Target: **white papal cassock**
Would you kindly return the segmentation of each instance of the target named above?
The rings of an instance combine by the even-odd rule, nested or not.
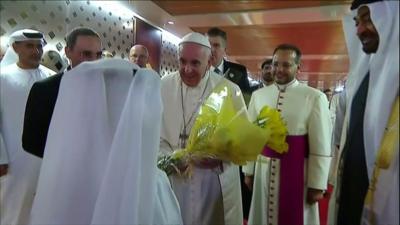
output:
[[[300,170],[304,179],[298,179],[297,185],[304,191],[299,193],[299,207],[295,206],[294,199],[283,199],[292,193],[282,193],[283,187],[283,182],[287,184],[291,178],[283,175],[291,165],[283,166],[283,159],[260,155],[255,163],[251,162],[243,168],[243,172],[247,175],[254,175],[253,194],[249,218],[249,224],[280,224],[284,225],[290,219],[291,223],[295,220],[297,224],[301,224],[302,217],[305,224],[319,224],[318,211],[318,204],[308,205],[305,200],[307,188],[311,188],[323,190],[326,189],[331,156],[330,144],[331,136],[331,124],[327,98],[323,93],[306,85],[299,83],[296,79],[286,85],[271,85],[258,90],[253,93],[249,106],[248,114],[251,120],[255,120],[263,106],[267,106],[278,109],[287,125],[288,131],[288,138],[303,138],[305,143],[308,141],[308,150],[305,144],[305,152],[296,156],[295,161],[301,163],[299,168],[304,168],[304,172]],[[294,146],[288,139],[289,147],[289,153],[293,154],[301,146]],[[288,202],[290,207],[286,207],[284,213],[281,207]],[[298,219],[294,219],[296,213]],[[302,207],[304,213],[300,212]],[[293,172],[289,172],[289,176]]]
[[[180,204],[184,224],[224,224],[229,225],[242,224],[242,211],[239,172],[238,166],[228,163],[223,163],[222,168],[212,169],[203,169],[194,167],[192,178],[187,179],[174,175],[169,176],[171,184]],[[162,78],[162,83],[161,87],[164,110],[161,132],[160,150],[162,154],[170,154],[174,151],[180,148],[179,136],[183,129],[184,125],[182,103],[185,110],[185,122],[189,121],[193,113],[193,118],[187,126],[187,131],[190,131],[196,118],[199,105],[222,79],[226,79],[209,70],[199,84],[194,88],[186,86],[181,80],[179,72],[172,73]],[[228,81],[236,91],[240,93],[239,87]]]
[[[36,187],[41,161],[42,160],[24,151],[22,147],[22,132],[25,107],[30,88],[35,82],[55,73],[45,67],[40,66],[36,69],[21,69],[15,63],[1,68],[0,83],[0,139],[3,139],[3,144],[0,143],[0,164],[9,164],[8,174],[0,178],[0,210],[1,214],[0,219],[1,224],[26,224],[30,211]]]

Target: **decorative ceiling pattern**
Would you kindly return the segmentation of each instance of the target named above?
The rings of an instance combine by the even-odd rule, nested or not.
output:
[[[205,33],[210,27],[217,26],[226,31],[228,35],[227,58],[245,65],[253,78],[259,79],[260,65],[265,58],[271,57],[274,49],[278,44],[289,43],[297,45],[303,53],[301,72],[297,78],[306,81],[310,85],[321,89],[340,85],[345,78],[349,67],[348,58],[341,21],[342,16],[349,12],[351,0],[331,1],[287,1],[283,0],[277,1],[269,0],[259,1],[178,1],[160,0],[153,2],[170,14],[173,18],[175,26],[186,26],[194,31]]]

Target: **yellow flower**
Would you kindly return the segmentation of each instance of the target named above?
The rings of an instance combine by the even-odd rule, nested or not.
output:
[[[191,130],[186,148],[175,151],[169,159],[160,158],[159,167],[167,171],[167,169],[170,175],[173,170],[182,176],[190,176],[194,161],[198,159],[211,158],[227,162],[231,162],[237,165],[244,165],[249,161],[255,161],[266,145],[280,153],[287,152],[287,145],[285,141],[287,131],[278,111],[265,106],[261,111],[256,121],[252,123],[248,120],[246,107],[241,94],[232,89],[228,81],[224,80],[218,85],[217,85],[199,109],[199,113]],[[182,172],[177,169],[180,162],[183,162],[187,164],[186,170]]]
[[[286,142],[287,129],[285,124],[281,117],[279,112],[275,109],[271,108],[265,105],[261,110],[254,123],[264,129],[268,129],[271,134],[267,137],[267,143],[266,145],[275,151],[282,154],[288,152],[288,145]]]

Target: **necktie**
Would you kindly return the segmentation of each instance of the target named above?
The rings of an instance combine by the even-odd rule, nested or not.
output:
[[[221,71],[217,68],[215,68],[214,71],[216,73],[220,75],[221,75]]]

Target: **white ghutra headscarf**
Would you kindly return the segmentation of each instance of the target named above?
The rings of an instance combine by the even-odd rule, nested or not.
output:
[[[160,125],[162,109],[160,90],[160,78],[156,72],[141,68],[122,59],[104,59],[91,62],[85,62],[65,73],[62,79],[58,96],[50,126],[35,200],[31,215],[31,224],[152,224],[181,223],[179,208],[168,181],[162,177],[160,192],[160,175],[156,167],[156,158],[159,147]],[[159,199],[169,195],[171,200],[160,205]]]
[[[376,53],[368,55],[362,51],[362,45],[356,34],[356,29],[353,18],[357,13],[357,9],[353,10],[351,15],[345,17],[343,23],[350,61],[350,69],[347,84],[347,109],[351,108],[352,100],[361,83],[368,71],[370,74],[368,92],[364,118],[364,141],[369,179],[371,176],[377,151],[378,151],[389,116],[391,112],[393,102],[398,95],[399,81],[399,68],[398,64],[399,60],[399,1],[381,1],[368,4],[372,21],[379,35],[379,45]],[[350,109],[346,111],[350,114]]]
[[[12,47],[13,43],[18,42],[32,40],[37,40],[41,41],[43,46],[46,44],[43,33],[40,32],[35,30],[29,29],[23,29],[14,32],[10,35],[9,40],[9,47],[8,47],[2,60],[0,66],[3,68],[7,66],[18,62],[18,58],[19,59],[17,54]]]

